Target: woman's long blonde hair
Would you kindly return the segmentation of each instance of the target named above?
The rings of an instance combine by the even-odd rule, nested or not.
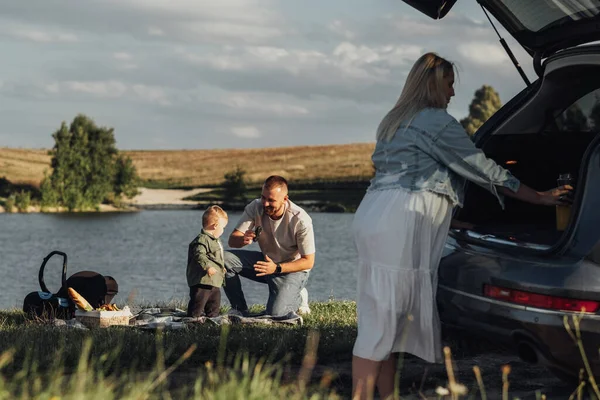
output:
[[[396,104],[386,115],[381,122],[377,130],[377,141],[382,140],[387,141],[391,140],[403,121],[408,121],[414,117],[418,112],[425,108],[431,107],[436,108],[446,108],[447,102],[443,86],[445,77],[454,72],[454,64],[448,61],[434,53],[426,53],[419,58],[411,68],[400,96]]]

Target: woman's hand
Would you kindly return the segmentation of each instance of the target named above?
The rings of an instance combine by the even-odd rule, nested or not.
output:
[[[539,198],[539,204],[544,205],[550,206],[565,205],[569,205],[573,202],[568,198],[568,194],[574,189],[571,185],[564,185],[542,192],[538,192]]]

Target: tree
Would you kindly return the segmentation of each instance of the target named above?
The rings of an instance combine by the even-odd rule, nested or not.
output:
[[[589,129],[588,124],[588,120],[584,113],[580,108],[579,104],[575,103],[562,113],[560,118],[560,122],[562,126],[561,130],[569,132],[577,132],[586,131]]]
[[[131,159],[122,155],[119,155],[116,160],[115,168],[116,166],[113,188],[114,186],[114,192],[116,196],[120,196],[122,194],[129,198],[136,196],[139,192],[137,188],[139,181],[135,167]]]
[[[246,171],[244,170],[238,165],[235,170],[226,173],[224,176],[225,182],[224,180],[223,187],[225,192],[224,195],[227,202],[237,199],[239,199],[244,202],[246,201],[247,184],[245,179]]]
[[[460,122],[469,135],[473,135],[483,124],[486,121],[499,109],[502,105],[499,95],[491,86],[484,85],[474,93],[474,97],[469,107],[469,115],[460,121]]]
[[[597,96],[596,99],[595,103],[591,110],[589,118],[592,125],[592,128],[596,130],[600,130],[600,97]]]
[[[78,114],[68,128],[64,121],[58,130],[52,135],[56,143],[50,152],[52,172],[41,184],[43,205],[47,207],[54,205],[64,206],[71,210],[97,208],[99,204],[108,199],[118,199],[122,194],[129,197],[135,196],[136,190],[131,187],[137,183],[137,173],[130,159],[119,154],[115,144],[114,128],[98,127],[93,120],[84,115]]]

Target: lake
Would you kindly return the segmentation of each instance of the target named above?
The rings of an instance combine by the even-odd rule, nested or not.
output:
[[[163,302],[189,299],[185,276],[188,243],[197,235],[201,226],[202,211],[186,210],[145,210],[132,213],[19,214],[0,214],[0,273],[4,277],[0,294],[0,308],[21,308],[26,293],[39,290],[38,272],[44,257],[53,250],[64,251],[68,257],[68,276],[79,271],[90,270],[115,277],[119,285],[119,292],[114,301],[123,304],[131,292],[135,293],[134,302]],[[356,252],[350,232],[350,226],[354,214],[330,213],[310,213],[313,220],[317,250],[315,264],[308,281],[309,301],[335,299],[354,299],[356,290]],[[267,286],[241,278],[248,304],[266,304]],[[62,258],[56,254],[48,263],[45,270],[45,283],[52,292],[59,290]],[[229,223],[222,238],[225,249],[227,239],[242,213],[229,213]],[[252,244],[245,249],[259,250],[258,245]],[[222,303],[229,304],[223,292]]]

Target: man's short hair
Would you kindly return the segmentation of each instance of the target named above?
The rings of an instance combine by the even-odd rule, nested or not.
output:
[[[207,208],[203,214],[202,218],[202,222],[203,228],[207,228],[212,225],[218,223],[220,217],[228,220],[227,214],[220,206],[214,205]]]
[[[272,190],[277,188],[281,188],[286,190],[287,193],[288,188],[288,184],[286,179],[284,177],[276,175],[273,175],[268,177],[265,181],[264,186],[267,190]]]

